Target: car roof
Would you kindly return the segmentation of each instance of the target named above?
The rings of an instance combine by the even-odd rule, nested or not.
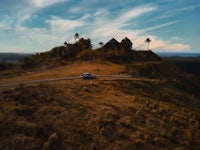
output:
[[[90,74],[92,73],[84,72],[86,73],[81,73],[84,74]]]

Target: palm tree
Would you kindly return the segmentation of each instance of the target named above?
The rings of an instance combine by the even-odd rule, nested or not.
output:
[[[103,47],[104,43],[103,42],[99,42],[100,47]]]
[[[80,36],[77,32],[76,34],[75,32],[74,37],[75,40],[80,38]]]
[[[64,45],[67,46],[67,41],[66,42],[65,40]]]
[[[148,51],[149,49],[149,44],[151,41],[151,39],[149,37],[144,41],[148,43]]]

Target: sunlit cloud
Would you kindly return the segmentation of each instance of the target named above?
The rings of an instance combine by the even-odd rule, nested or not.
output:
[[[167,48],[174,51],[180,51],[181,52],[183,50],[187,50],[191,47],[190,46],[189,44],[171,44],[166,46],[162,49],[166,48],[165,49]]]
[[[165,41],[161,39],[158,39],[158,37],[152,36],[151,35],[152,42],[150,43],[151,45],[151,49],[157,49],[161,51],[164,51],[171,50],[175,52],[186,50],[187,50],[191,47],[190,46],[189,44],[177,43],[172,43],[168,41]]]

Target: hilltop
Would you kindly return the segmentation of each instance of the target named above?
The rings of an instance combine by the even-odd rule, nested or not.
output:
[[[132,42],[126,37],[119,43],[118,41],[113,38],[104,45],[102,47],[95,49],[92,48],[92,44],[90,39],[87,39],[81,38],[74,43],[73,44],[65,42],[63,46],[54,47],[54,48],[48,51],[36,54],[31,56],[24,59],[20,66],[25,69],[32,68],[30,69],[37,68],[45,68],[43,67],[50,68],[65,65],[69,63],[69,62],[80,61],[91,61],[91,60],[95,61],[97,60],[108,61],[120,64],[124,64],[133,62],[156,61],[161,61],[160,57],[150,50],[132,50]]]

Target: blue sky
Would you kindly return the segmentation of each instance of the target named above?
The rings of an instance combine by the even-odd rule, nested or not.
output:
[[[53,47],[63,45],[64,41],[73,43],[74,41],[73,37],[76,32],[83,38],[90,38],[95,47],[99,46],[98,44],[101,40],[104,44],[109,40],[114,37],[120,42],[124,37],[128,37],[133,43],[133,48],[138,50],[141,49],[147,49],[147,43],[144,42],[147,37],[151,38],[150,48],[156,52],[200,52],[200,19],[199,15],[200,9],[200,0],[116,0],[0,0],[0,52],[22,52],[26,53],[41,52],[47,51],[53,48]]]

